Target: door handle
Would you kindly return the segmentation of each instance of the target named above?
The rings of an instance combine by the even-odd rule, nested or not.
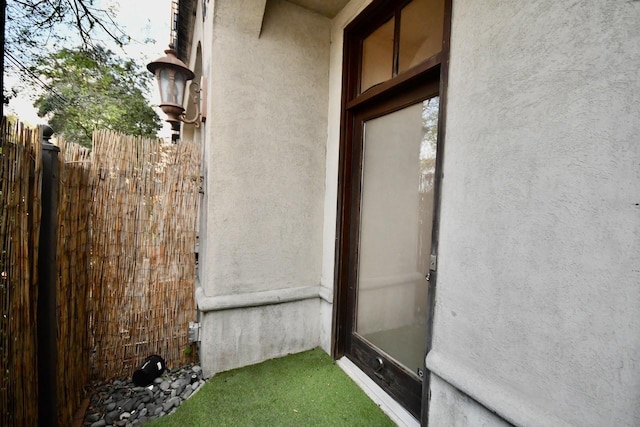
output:
[[[375,362],[376,362],[376,366],[374,368],[376,375],[378,375],[377,372],[381,371],[384,366],[384,362],[382,358],[380,357],[376,357]]]
[[[375,360],[375,365],[373,374],[381,381],[386,383],[387,382],[384,376],[383,377],[382,371],[384,367],[384,362],[382,358],[380,357],[376,357]]]

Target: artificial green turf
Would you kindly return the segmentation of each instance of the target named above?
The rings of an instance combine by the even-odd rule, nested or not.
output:
[[[319,349],[305,352],[218,374],[209,380],[196,395],[182,404],[174,414],[164,417],[149,425],[160,427],[214,426],[394,426],[394,424],[336,364],[326,353]]]

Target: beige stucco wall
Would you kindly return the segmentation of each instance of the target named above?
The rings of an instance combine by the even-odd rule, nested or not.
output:
[[[233,1],[219,1],[215,11],[226,18],[216,19],[213,24],[212,63],[209,82],[210,110],[207,190],[210,196],[207,211],[209,228],[208,263],[202,263],[207,280],[201,284],[208,295],[222,295],[319,284],[321,263],[321,238],[328,81],[329,20],[284,1],[274,0],[267,3],[260,35],[238,30],[231,17],[247,11]]]
[[[437,291],[433,349],[427,366],[473,398],[518,425],[640,426],[640,133],[640,2],[605,0],[575,2],[540,0],[533,2],[454,0]],[[453,405],[451,399],[438,398],[433,401],[431,412],[434,418],[465,415],[467,405]],[[440,381],[432,385],[434,396],[449,393]],[[454,425],[441,418],[433,425]]]
[[[200,276],[197,295],[202,325],[201,355],[203,367],[208,374],[315,347],[320,344],[320,318],[323,293],[320,288],[329,64],[330,19],[283,0],[219,0],[207,2],[207,15],[193,42],[202,41],[203,67],[208,80],[207,119],[205,125],[205,197],[202,208]],[[199,1],[196,27],[202,22],[202,5]]]

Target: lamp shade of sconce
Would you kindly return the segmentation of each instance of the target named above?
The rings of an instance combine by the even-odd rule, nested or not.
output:
[[[169,49],[165,50],[166,55],[148,64],[147,69],[155,75],[158,83],[161,99],[160,107],[167,117],[167,122],[174,123],[182,122],[189,123],[194,123],[199,122],[199,108],[194,120],[186,120],[184,116],[184,111],[183,104],[187,81],[194,79],[195,75],[176,55],[175,51],[170,44]],[[199,100],[195,99],[196,107]]]

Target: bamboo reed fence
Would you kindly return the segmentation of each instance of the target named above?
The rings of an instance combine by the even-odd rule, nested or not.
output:
[[[189,357],[183,352],[187,348],[188,322],[196,319],[194,298],[196,229],[200,185],[200,147],[192,143],[168,145],[160,141],[125,136],[106,131],[95,132],[93,152],[60,140],[57,248],[57,377],[58,425],[71,425],[73,416],[86,394],[85,388],[90,379],[105,379],[130,375],[151,354],[160,354],[170,367],[187,363]],[[38,405],[36,332],[37,276],[42,172],[41,133],[19,125],[11,126],[3,122],[1,132],[0,237],[3,245],[0,259],[0,426],[29,426],[38,424]]]
[[[184,351],[188,346],[188,323],[196,318],[194,297],[196,228],[200,184],[200,147],[193,143],[165,144],[160,141],[126,136],[107,131],[99,131],[94,134],[90,175],[93,186],[93,201],[91,205],[91,296],[93,309],[91,320],[93,343],[92,378],[105,378],[128,375],[151,354],[160,354],[171,367],[186,363],[188,358]]]
[[[26,128],[20,124],[10,124],[3,119],[1,126],[0,207],[0,237],[2,241],[2,251],[0,255],[0,380],[0,426],[25,426],[36,425],[38,404],[36,330],[37,276],[40,213],[41,175],[42,171],[40,135],[38,130]]]
[[[92,197],[92,191],[90,175],[90,150],[60,139],[56,142],[60,149],[58,160],[59,180],[57,246],[57,302],[58,306],[57,343],[57,378],[58,426],[71,425],[74,414],[85,395],[84,389],[89,381],[90,368],[89,364],[90,342],[89,316],[92,305],[90,294],[91,287],[90,276],[90,217]]]

